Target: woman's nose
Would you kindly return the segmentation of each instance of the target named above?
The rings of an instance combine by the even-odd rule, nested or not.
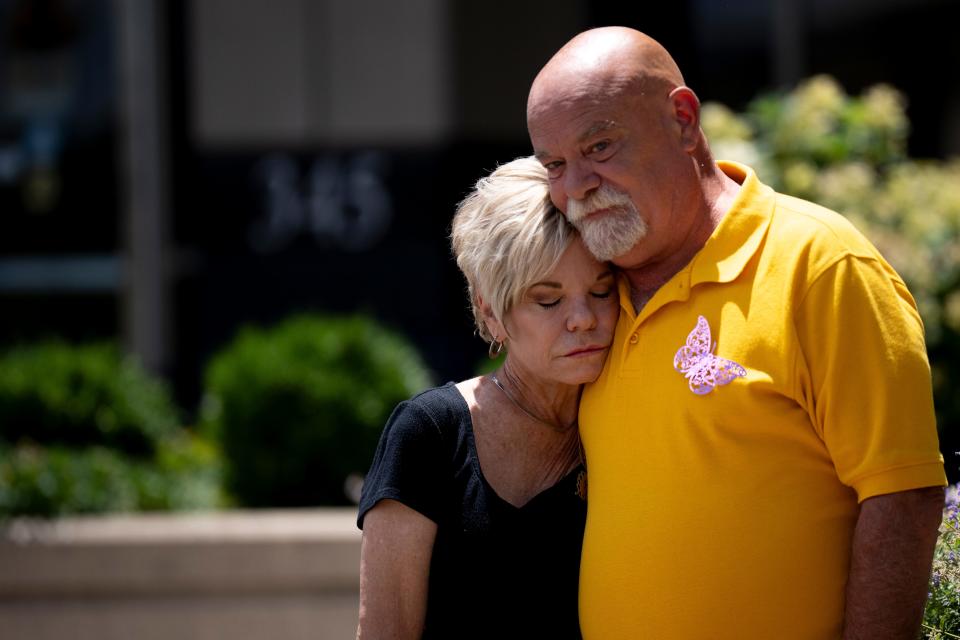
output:
[[[590,330],[596,327],[598,320],[597,315],[590,302],[585,296],[583,299],[577,301],[567,319],[567,329],[570,331],[577,331]]]

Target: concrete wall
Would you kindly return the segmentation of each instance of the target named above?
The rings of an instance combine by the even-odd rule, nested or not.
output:
[[[296,639],[349,638],[355,635],[358,608],[360,535],[355,525],[355,509],[328,509],[180,515],[125,515],[60,519],[48,522],[16,521],[0,528],[0,637],[5,640],[162,639]]]

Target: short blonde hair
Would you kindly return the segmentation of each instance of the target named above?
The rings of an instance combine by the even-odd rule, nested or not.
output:
[[[505,314],[519,301],[530,286],[544,278],[556,265],[574,237],[573,227],[550,201],[546,169],[534,157],[522,157],[500,166],[488,176],[479,180],[472,191],[459,205],[453,220],[451,234],[452,249],[458,265],[467,280],[469,296],[479,336],[490,343],[494,340],[487,327],[478,304],[478,296],[490,305],[493,314],[502,324]]]

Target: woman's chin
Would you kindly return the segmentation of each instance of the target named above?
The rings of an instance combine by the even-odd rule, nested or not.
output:
[[[603,368],[603,360],[600,363],[595,365],[586,363],[580,363],[574,368],[560,376],[555,376],[563,383],[573,385],[587,384],[596,381],[599,377]]]

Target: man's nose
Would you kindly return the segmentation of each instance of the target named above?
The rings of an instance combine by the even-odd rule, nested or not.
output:
[[[572,198],[576,200],[584,200],[589,194],[600,186],[600,178],[593,170],[591,163],[587,162],[569,162],[564,173],[564,190],[567,198]]]

